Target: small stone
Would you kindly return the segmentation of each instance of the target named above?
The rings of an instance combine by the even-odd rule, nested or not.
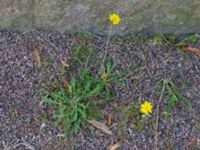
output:
[[[40,127],[41,130],[45,128],[46,127],[46,123],[42,123]]]

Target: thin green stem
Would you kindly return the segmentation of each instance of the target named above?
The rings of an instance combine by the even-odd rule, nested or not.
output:
[[[112,30],[112,25],[111,25],[109,30],[108,39],[107,40],[105,52],[103,58],[100,70],[99,74],[103,73],[102,72],[105,61],[108,51],[109,41],[110,43],[110,38]]]

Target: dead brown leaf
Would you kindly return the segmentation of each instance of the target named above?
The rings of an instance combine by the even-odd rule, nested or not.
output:
[[[62,60],[61,59],[61,63],[64,68],[68,68],[69,66],[69,64]]]
[[[187,145],[190,146],[196,141],[196,137],[193,137],[188,143]]]
[[[138,129],[137,128],[135,124],[131,124],[130,127],[134,129]]]
[[[41,59],[39,51],[36,47],[32,53],[34,58],[36,62],[38,67],[41,67]]]
[[[69,89],[69,84],[67,80],[64,80],[65,91],[66,95],[68,95]]]
[[[113,73],[106,74],[105,71],[104,71],[101,76],[100,79],[102,80],[106,80],[108,76],[109,77],[112,77],[113,75]]]
[[[116,143],[112,146],[110,150],[116,150],[120,148],[121,146],[121,142],[118,142]]]
[[[107,123],[109,127],[112,123],[112,115],[110,114],[109,113]]]
[[[185,47],[181,48],[181,50],[186,51],[190,51],[194,53],[200,58],[200,50],[197,48],[188,47]]]
[[[119,104],[115,102],[113,102],[112,105],[114,108],[117,108]]]
[[[101,80],[105,80],[107,76],[105,73],[103,73],[100,78]]]
[[[98,129],[99,129],[105,133],[109,135],[112,135],[112,131],[103,123],[97,122],[99,121],[91,120],[87,120],[88,123],[92,125]]]

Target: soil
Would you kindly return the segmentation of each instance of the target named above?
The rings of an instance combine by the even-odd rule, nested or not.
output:
[[[73,76],[77,76],[80,68],[84,66],[84,61],[78,63],[74,58],[74,49],[82,44],[86,44],[94,48],[94,54],[89,64],[96,76],[103,57],[108,37],[88,34],[72,34],[62,33],[55,31],[43,29],[39,30],[20,33],[6,30],[0,32],[0,149],[11,150],[34,150],[66,150],[70,149],[83,150],[100,150],[109,149],[117,142],[122,142],[120,150],[151,150],[155,148],[155,125],[156,107],[158,106],[159,94],[159,90],[155,89],[158,82],[163,79],[168,79],[173,82],[183,95],[187,97],[192,103],[192,108],[189,108],[184,102],[180,102],[177,107],[174,108],[171,116],[165,117],[164,113],[167,100],[165,93],[160,104],[158,130],[158,149],[163,150],[173,149],[178,150],[196,150],[200,149],[200,66],[200,58],[193,53],[189,52],[184,52],[171,45],[164,42],[161,45],[150,38],[140,36],[140,38],[128,37],[112,37],[108,47],[108,59],[116,65],[115,73],[129,71],[130,75],[125,81],[125,86],[114,85],[113,89],[116,93],[111,102],[101,105],[101,109],[104,113],[98,121],[107,123],[108,114],[112,115],[112,123],[109,127],[113,133],[112,135],[107,135],[101,131],[90,126],[82,127],[77,135],[74,135],[73,140],[63,139],[63,132],[62,127],[53,127],[53,108],[43,103],[42,102],[42,89],[47,87],[52,88],[63,85],[59,82],[62,74],[61,69],[61,60],[70,65],[64,72],[64,78],[69,79]],[[134,108],[139,106],[145,100],[151,101],[154,107],[151,115],[147,116],[149,120],[140,131],[134,123],[136,116],[123,117],[123,112],[129,108],[134,114]],[[36,49],[38,50],[41,60],[41,66],[40,68],[32,52]],[[200,48],[200,39],[194,43],[190,42],[186,43],[191,47]],[[86,56],[88,52],[84,52]]]

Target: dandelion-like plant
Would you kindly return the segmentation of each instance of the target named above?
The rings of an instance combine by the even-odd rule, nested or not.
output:
[[[147,115],[152,113],[152,111],[153,107],[151,102],[145,101],[145,102],[141,104],[141,109],[140,107],[141,112]]]
[[[110,27],[108,37],[105,51],[103,59],[100,70],[100,72],[98,73],[103,74],[104,72],[103,67],[104,65],[107,53],[107,51],[109,43],[112,30],[112,27],[118,25],[121,21],[121,19],[119,15],[115,13],[109,15],[109,19],[112,24]]]

